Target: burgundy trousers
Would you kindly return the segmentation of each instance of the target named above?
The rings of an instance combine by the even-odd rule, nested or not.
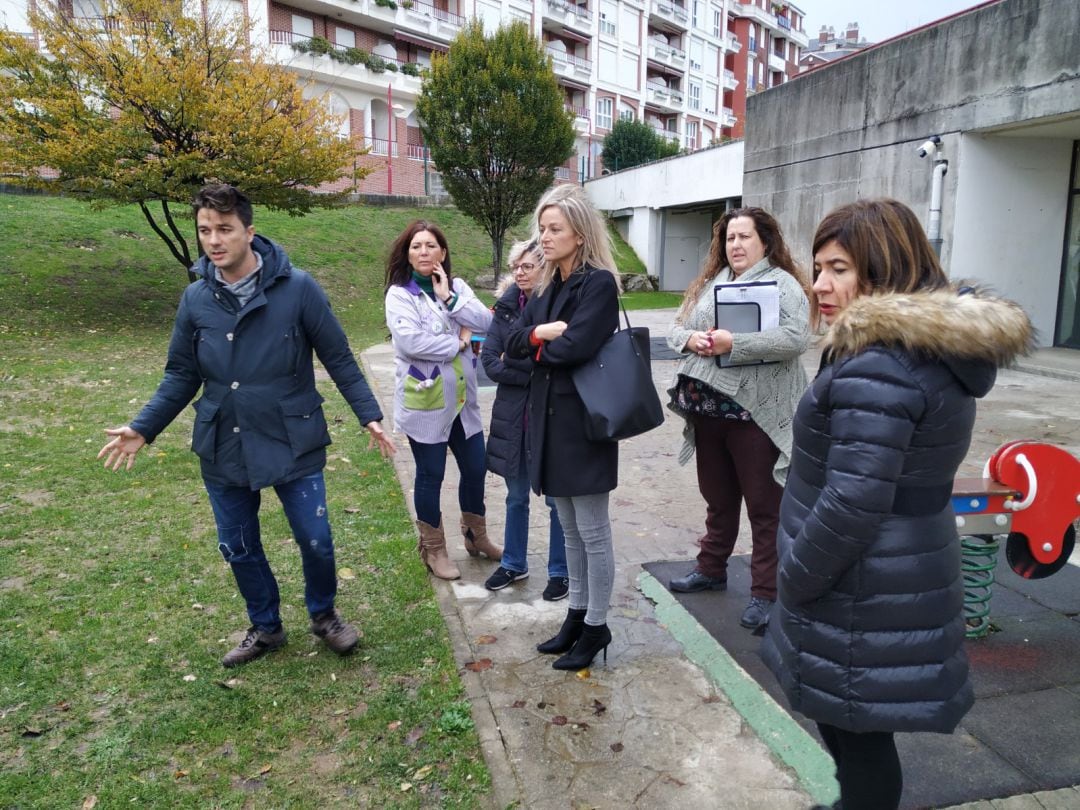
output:
[[[742,500],[746,501],[752,536],[751,577],[751,595],[770,600],[776,599],[777,552],[776,544],[779,510],[783,489],[774,479],[772,472],[780,452],[762,429],[753,422],[694,415],[693,420],[699,489],[707,504],[706,530],[697,559],[697,569],[706,576],[725,579],[728,560],[735,546],[739,530]]]

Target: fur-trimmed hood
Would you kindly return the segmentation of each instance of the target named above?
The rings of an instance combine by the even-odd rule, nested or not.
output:
[[[993,383],[993,374],[980,373],[1009,365],[1019,356],[1027,354],[1033,349],[1034,331],[1029,318],[1019,305],[978,288],[959,286],[908,293],[885,293],[860,296],[851,301],[839,314],[827,333],[823,345],[834,360],[858,353],[873,345],[896,347],[925,357],[936,357],[946,364],[974,395],[982,397]]]

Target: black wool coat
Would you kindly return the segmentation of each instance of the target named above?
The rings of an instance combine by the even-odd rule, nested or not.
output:
[[[520,289],[512,283],[493,307],[493,319],[483,345],[481,360],[486,374],[497,386],[491,417],[487,442],[487,469],[504,478],[512,478],[519,473],[524,442],[525,416],[529,380],[534,364],[532,358],[517,359],[505,356],[507,335],[518,325],[524,311],[519,306]]]
[[[952,481],[968,450],[975,418],[975,401],[993,387],[997,367],[1025,349],[1031,333],[1025,314],[1012,303],[944,291],[859,297],[843,311],[829,333],[831,364],[825,366],[802,398],[795,415],[792,461],[781,506],[778,535],[778,597],[763,644],[763,656],[794,708],[813,720],[853,732],[952,731],[974,701],[965,653],[961,553],[951,502]]]
[[[571,378],[572,370],[593,357],[618,326],[618,287],[612,272],[586,265],[573,272],[564,283],[558,272],[543,293],[534,293],[524,311],[520,323],[507,337],[507,356],[516,358],[537,357],[530,381],[527,405],[528,421],[527,464],[532,488],[538,494],[565,497],[605,493],[617,488],[618,442],[593,442],[584,436],[585,410]],[[544,343],[540,350],[530,342],[530,334],[536,325],[561,320],[567,323],[567,330],[557,339]]]

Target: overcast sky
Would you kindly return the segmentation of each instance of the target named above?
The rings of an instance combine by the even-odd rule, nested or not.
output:
[[[855,22],[859,23],[860,37],[870,42],[879,42],[926,24],[981,4],[982,0],[886,0],[878,2],[867,2],[863,0],[796,0],[795,5],[805,12],[804,31],[812,40],[816,38],[822,25],[832,26],[837,36],[842,37],[848,23]]]
[[[6,27],[12,30],[21,31],[26,30],[26,15],[25,11],[27,6],[26,0],[0,0],[0,27]]]

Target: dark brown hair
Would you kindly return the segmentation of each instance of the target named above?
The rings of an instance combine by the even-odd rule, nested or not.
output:
[[[253,222],[253,209],[249,198],[233,186],[226,184],[216,183],[207,185],[199,190],[192,202],[192,212],[196,216],[201,209],[210,209],[223,214],[235,213],[245,228],[250,227]]]
[[[771,266],[783,269],[795,278],[808,296],[810,292],[806,280],[791,256],[783,237],[779,224],[775,218],[759,206],[727,210],[713,227],[713,235],[708,256],[701,272],[688,287],[676,319],[681,320],[693,307],[702,291],[724,268],[729,266],[726,251],[727,228],[731,221],[740,217],[750,218],[754,223],[755,230],[765,247],[765,255]]]
[[[947,286],[948,280],[917,218],[910,208],[895,199],[858,200],[833,210],[821,221],[814,235],[812,250],[814,255],[833,240],[851,256],[858,280],[860,293],[883,292],[910,292],[921,289],[935,289]],[[811,296],[811,320],[816,325],[819,318],[816,296]]]
[[[430,221],[416,220],[409,224],[406,228],[395,240],[390,249],[386,267],[384,293],[392,286],[405,286],[412,278],[412,268],[409,262],[409,248],[414,237],[422,231],[428,231],[434,236],[439,245],[445,252],[445,256],[441,264],[449,282],[451,275],[451,259],[447,239],[439,227]]]

